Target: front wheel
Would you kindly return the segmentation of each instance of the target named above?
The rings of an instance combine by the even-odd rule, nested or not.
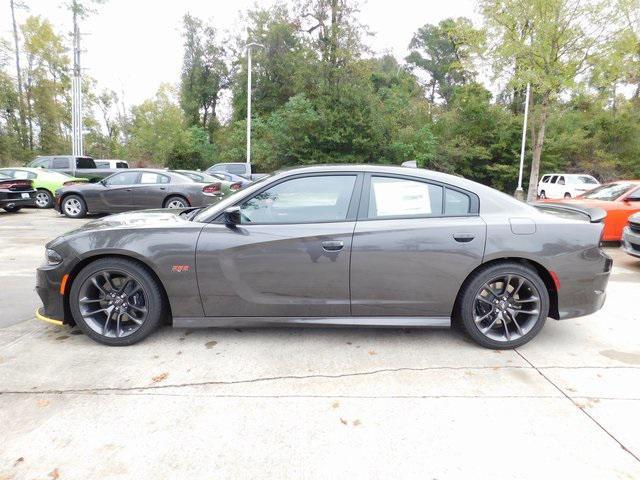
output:
[[[9,213],[16,213],[23,207],[14,205],[13,206],[5,207],[3,207],[4,210]]]
[[[468,279],[461,293],[458,313],[467,334],[481,346],[496,349],[506,349],[518,347],[526,343],[536,336],[542,328],[548,315],[549,307],[549,296],[546,286],[536,271],[525,265],[510,262],[493,265],[479,270]]]
[[[62,201],[61,210],[67,217],[72,218],[82,218],[86,215],[87,211],[86,203],[84,202],[83,198],[77,195],[67,195]]]
[[[71,310],[75,322],[85,334],[100,343],[112,346],[122,346],[134,344],[148,336],[160,325],[163,311],[163,298],[158,283],[148,270],[136,262],[118,258],[103,258],[88,265],[80,272],[73,282],[69,297]]]

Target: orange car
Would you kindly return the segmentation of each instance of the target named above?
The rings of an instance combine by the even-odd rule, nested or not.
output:
[[[567,204],[591,208],[596,207],[604,209],[607,213],[602,241],[621,241],[623,227],[627,224],[629,216],[636,212],[640,211],[640,180],[622,180],[601,185],[594,189],[574,198],[547,200],[540,200],[545,203]]]

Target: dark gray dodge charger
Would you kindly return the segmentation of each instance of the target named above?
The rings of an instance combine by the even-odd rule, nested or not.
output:
[[[428,170],[373,166],[320,166],[283,171],[267,177],[209,207],[199,209],[157,210],[119,214],[93,221],[46,244],[46,264],[38,269],[37,290],[45,306],[37,311],[38,318],[61,324],[76,324],[91,338],[107,345],[129,345],[141,340],[166,321],[178,327],[219,327],[305,325],[346,325],[400,327],[446,327],[456,320],[479,345],[492,348],[514,348],[532,339],[542,328],[547,317],[563,319],[589,314],[602,307],[612,261],[599,247],[604,212],[555,206],[532,207],[490,188],[461,178]]]
[[[158,169],[126,169],[112,175],[96,183],[80,183],[63,187],[55,192],[56,198],[55,209],[71,218],[82,218],[88,213],[113,213],[154,208],[181,208],[208,205],[217,201],[221,195],[220,183],[209,184],[197,183],[192,179],[179,173]]]

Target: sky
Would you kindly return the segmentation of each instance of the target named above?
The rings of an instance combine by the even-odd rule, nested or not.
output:
[[[107,0],[104,4],[96,6],[96,12],[81,24],[83,53],[82,65],[85,72],[97,80],[99,89],[108,88],[116,91],[123,98],[126,105],[137,104],[154,95],[161,83],[178,83],[182,60],[183,48],[181,34],[182,17],[186,12],[212,22],[222,35],[241,29],[241,13],[255,5],[268,6],[274,4],[274,0],[183,0],[179,1],[155,0]],[[425,23],[436,23],[445,18],[464,16],[479,21],[474,0],[451,0],[445,1],[421,0],[366,0],[360,2],[360,20],[376,34],[365,41],[377,53],[391,53],[401,60],[408,54],[407,47],[414,32]],[[17,20],[19,24],[29,15],[40,15],[50,20],[58,33],[71,32],[71,15],[63,6],[63,0],[22,0],[30,9],[17,11]],[[3,1],[0,10],[0,37],[11,39],[11,19],[8,1]]]

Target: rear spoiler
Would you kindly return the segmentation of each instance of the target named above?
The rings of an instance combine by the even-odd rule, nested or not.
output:
[[[571,205],[560,203],[548,203],[532,203],[531,205],[542,210],[546,209],[558,211],[568,211],[578,213],[587,216],[591,223],[598,223],[603,222],[608,213],[604,209],[595,207],[585,207],[577,205]]]

